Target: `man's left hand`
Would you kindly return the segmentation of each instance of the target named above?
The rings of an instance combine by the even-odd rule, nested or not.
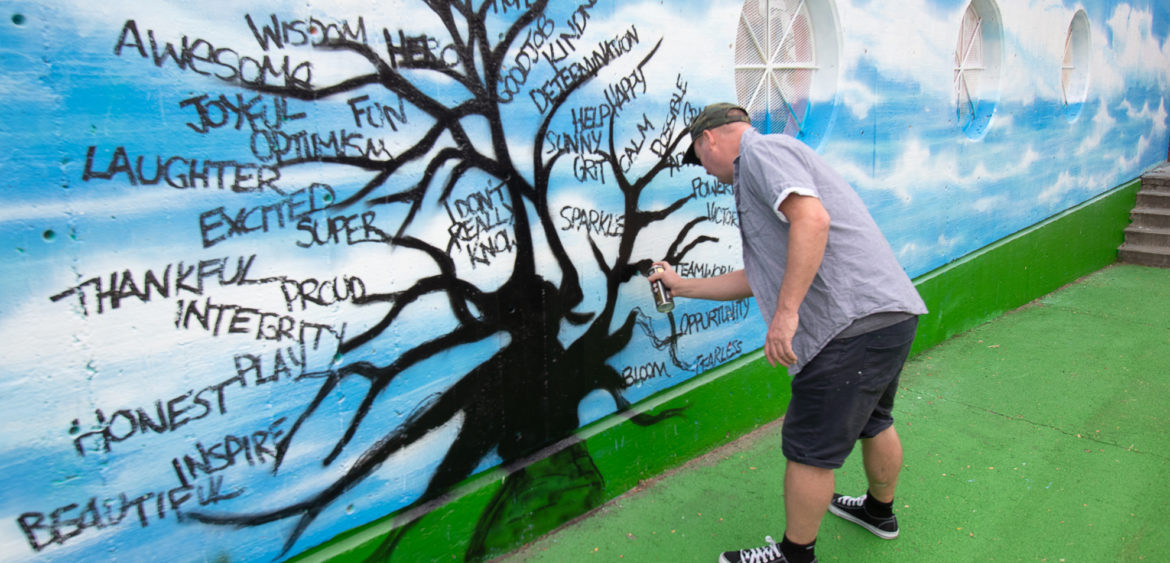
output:
[[[774,367],[778,365],[790,366],[796,363],[798,359],[792,348],[792,341],[799,323],[799,316],[796,312],[788,313],[777,311],[769,325],[765,346],[765,354],[770,364]]]

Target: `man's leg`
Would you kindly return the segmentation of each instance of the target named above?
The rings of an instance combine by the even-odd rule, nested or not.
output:
[[[835,494],[829,509],[833,514],[859,525],[883,539],[895,539],[899,534],[899,528],[892,509],[892,503],[903,458],[902,449],[899,438],[892,424],[871,438],[862,439],[862,454],[868,482],[868,494],[858,497],[849,497]]]
[[[867,476],[869,488],[869,494],[877,500],[886,503],[892,502],[903,461],[903,452],[899,437],[892,425],[872,438],[861,440],[862,446],[863,461]]]
[[[807,544],[816,540],[820,524],[832,498],[834,487],[834,474],[832,470],[802,464],[789,460],[787,464],[784,482],[784,496],[786,516],[786,537],[795,544]]]

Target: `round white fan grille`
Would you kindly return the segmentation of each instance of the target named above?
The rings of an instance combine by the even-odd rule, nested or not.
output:
[[[813,85],[814,74],[817,70],[816,49],[813,27],[806,0],[746,0],[739,23],[735,51],[735,79],[737,96],[740,103],[748,111],[757,127],[764,133],[784,133],[796,136],[804,129]]]

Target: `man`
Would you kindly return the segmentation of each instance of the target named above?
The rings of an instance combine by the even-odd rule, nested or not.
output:
[[[720,563],[815,562],[815,540],[826,509],[888,540],[899,534],[892,504],[903,452],[891,415],[899,375],[914,337],[918,316],[927,309],[858,195],[814,151],[789,135],[762,135],[752,127],[745,109],[723,102],[705,107],[689,127],[692,141],[683,162],[702,165],[710,175],[733,186],[742,240],[744,269],[711,278],[682,278],[665,262],[664,271],[649,278],[662,281],[676,297],[733,300],[754,296],[768,324],[764,353],[771,364],[788,366],[793,394],[782,428],[782,449],[787,460],[784,488],[786,531],[779,545],[769,537],[764,547],[721,553]],[[850,497],[834,494],[834,474],[860,438],[869,488],[862,497]]]

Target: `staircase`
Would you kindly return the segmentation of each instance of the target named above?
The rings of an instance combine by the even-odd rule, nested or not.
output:
[[[1131,225],[1125,229],[1125,241],[1119,249],[1119,258],[1121,262],[1142,265],[1170,268],[1170,162],[1146,173],[1142,177],[1135,208],[1131,212]]]

